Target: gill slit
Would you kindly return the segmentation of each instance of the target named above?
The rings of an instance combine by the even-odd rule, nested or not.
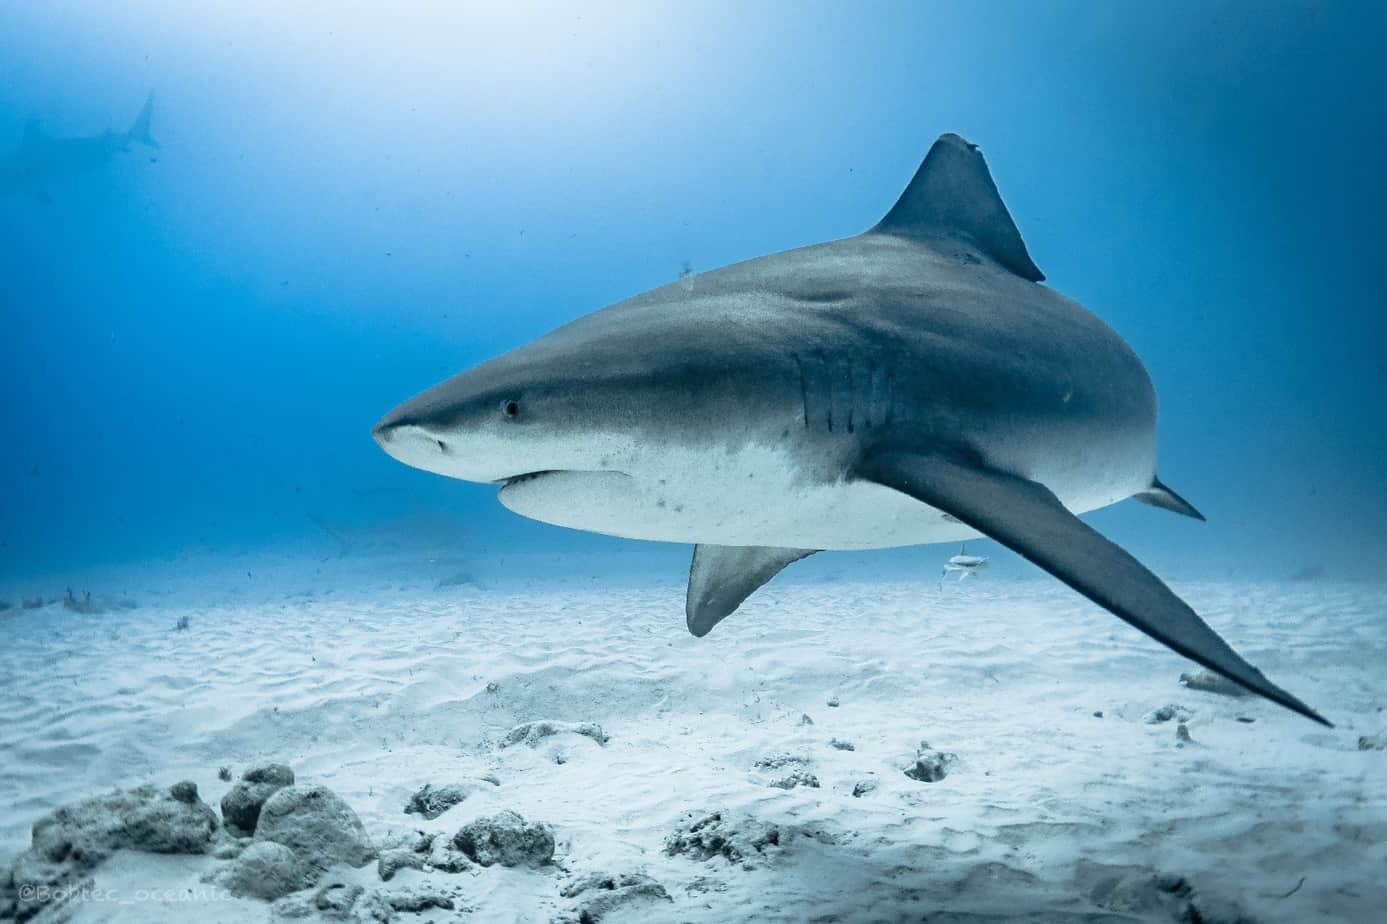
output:
[[[798,353],[792,353],[791,356],[795,363],[799,374],[803,424],[806,430],[809,428],[809,417],[808,390],[806,378],[806,374],[803,363]]]

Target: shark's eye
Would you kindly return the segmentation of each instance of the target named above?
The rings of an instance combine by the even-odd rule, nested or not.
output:
[[[517,419],[520,408],[518,402],[512,399],[503,401],[500,407],[503,417],[509,420]]]

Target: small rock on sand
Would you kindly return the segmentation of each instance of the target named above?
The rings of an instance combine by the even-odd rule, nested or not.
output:
[[[240,855],[250,843],[248,839],[229,838],[221,841],[212,851],[212,856],[217,859],[224,860],[234,859]]]
[[[904,775],[917,781],[933,783],[942,780],[947,776],[948,770],[958,760],[954,753],[939,751],[929,746],[927,742],[921,741],[913,764],[904,770]]]
[[[552,830],[547,824],[526,822],[523,817],[513,811],[505,811],[495,815],[478,819],[461,828],[453,837],[453,844],[471,860],[482,866],[494,865],[538,867],[550,863],[556,846]]]
[[[221,800],[223,822],[229,832],[236,836],[247,837],[254,834],[263,805],[275,792],[294,783],[293,770],[284,764],[267,764],[251,768],[244,772],[241,779]]]
[[[424,853],[408,848],[395,848],[381,851],[377,864],[377,871],[380,878],[384,881],[390,881],[398,871],[402,869],[423,870],[427,858]]]
[[[1187,722],[1191,717],[1191,713],[1182,707],[1174,704],[1169,704],[1146,713],[1143,717],[1143,722],[1147,724],[1159,724],[1175,720],[1179,722]]]
[[[1378,751],[1387,750],[1387,729],[1375,735],[1370,735],[1360,736],[1357,741],[1357,748],[1361,751],[1377,750]]]
[[[720,812],[688,816],[676,831],[666,840],[665,853],[670,856],[685,855],[702,862],[719,856],[735,864],[750,868],[766,859],[784,847],[795,834],[789,829],[747,817],[733,817]]]
[[[877,781],[872,779],[866,779],[856,783],[852,791],[852,796],[859,798],[877,791],[879,785]]]
[[[376,853],[361,822],[349,805],[328,788],[320,785],[296,786],[281,788],[265,802],[260,814],[255,838],[282,844],[295,852],[299,859],[320,870],[338,863],[358,868],[376,857]]]
[[[225,867],[215,873],[210,879],[236,896],[257,898],[271,901],[311,886],[315,873],[305,864],[301,863],[289,848],[275,842],[259,841],[251,844]]]
[[[457,899],[447,890],[419,884],[399,889],[367,889],[344,878],[330,877],[314,892],[305,891],[277,900],[272,907],[273,916],[282,919],[345,920],[361,924],[390,924],[398,919],[397,914],[419,914],[435,909],[471,914],[475,909],[458,903]],[[456,915],[447,915],[446,920],[458,920]],[[441,919],[427,917],[424,924]]]
[[[816,775],[806,770],[801,769],[795,771],[784,777],[766,784],[773,788],[788,790],[800,787],[820,789],[820,782]]]
[[[437,787],[427,784],[413,794],[403,811],[407,814],[418,814],[429,820],[435,819],[479,790],[494,789],[498,784],[489,779],[478,779],[469,781],[445,784]]]
[[[842,751],[855,751],[855,746],[850,742],[835,737],[831,739],[829,743],[832,748]]]
[[[1218,674],[1208,670],[1202,670],[1192,673],[1180,673],[1179,682],[1189,689],[1237,698],[1243,698],[1252,694],[1240,685]]]
[[[315,909],[325,917],[341,919],[346,919],[364,892],[364,888],[357,884],[334,877],[323,882],[314,894],[313,904]]]
[[[432,840],[426,853],[426,866],[431,869],[447,873],[461,873],[471,868],[473,864],[466,854],[454,844],[454,835],[438,834]]]
[[[563,898],[578,899],[575,917],[560,920],[576,921],[580,924],[596,924],[616,908],[643,901],[672,901],[671,896],[662,885],[648,876],[640,873],[628,873],[617,875],[593,873],[571,881],[559,891]]]
[[[808,768],[810,761],[808,757],[786,754],[781,754],[758,759],[754,763],[754,767],[759,770],[778,771],[788,769],[790,773],[779,775],[773,779],[761,779],[765,784],[771,787],[788,790],[801,786],[812,788],[820,788],[819,780]]]
[[[599,724],[588,722],[573,723],[547,720],[524,723],[512,728],[501,741],[501,747],[509,747],[521,743],[534,746],[545,738],[560,734],[574,734],[588,737],[603,746],[610,740]]]
[[[379,893],[394,912],[419,913],[432,909],[457,910],[454,899],[441,890],[424,887],[416,887],[404,890]]]

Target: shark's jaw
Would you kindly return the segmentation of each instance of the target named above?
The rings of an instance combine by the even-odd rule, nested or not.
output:
[[[498,483],[502,484],[502,488],[511,487],[552,475],[562,474],[564,470],[550,469],[540,470],[507,477],[502,479],[498,479]]]
[[[798,458],[779,447],[753,446],[734,453],[670,448],[659,454],[658,465],[631,464],[632,471],[598,470],[542,470],[500,479],[499,501],[512,512],[543,523],[623,538],[653,541],[751,546],[788,541],[805,548],[858,549],[972,538],[976,532],[909,498],[875,484],[814,476],[803,471]]]
[[[847,477],[847,457],[826,467],[809,444],[794,440],[748,442],[734,447],[683,435],[667,440],[627,440],[599,429],[558,438],[494,439],[453,429],[406,422],[377,427],[377,440],[392,457],[413,467],[462,480],[499,485],[498,500],[512,512],[548,524],[628,539],[731,546],[774,546],[813,549],[871,549],[976,538],[977,531],[904,494],[881,485]],[[1103,506],[1131,491],[1124,486],[1110,486],[1091,480],[1055,487],[1077,511]]]
[[[626,536],[630,528],[627,512],[630,508],[630,499],[638,493],[631,475],[615,471],[543,470],[506,478],[498,493],[498,500],[506,507],[517,514],[546,523],[613,535]]]

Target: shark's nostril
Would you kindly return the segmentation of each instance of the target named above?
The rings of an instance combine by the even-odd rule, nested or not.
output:
[[[402,414],[398,408],[379,420],[372,429],[372,434],[378,443],[384,443],[392,441],[407,428],[416,425],[416,421],[413,417]]]

